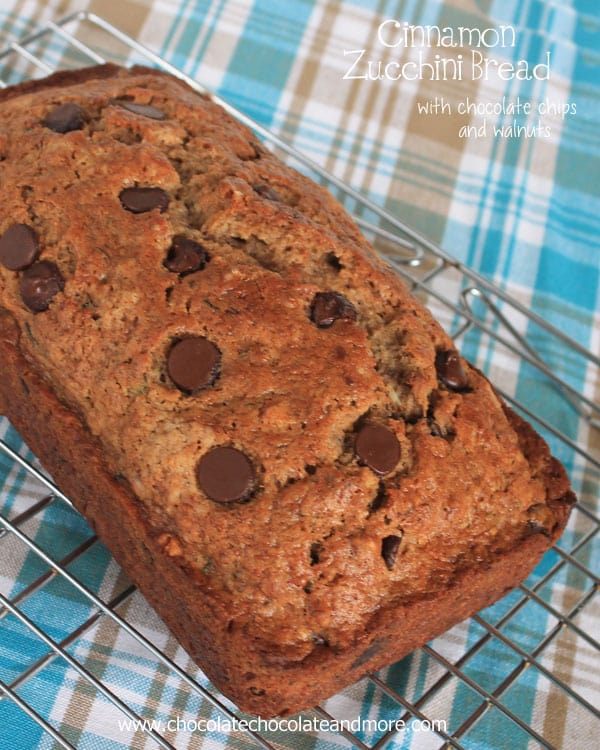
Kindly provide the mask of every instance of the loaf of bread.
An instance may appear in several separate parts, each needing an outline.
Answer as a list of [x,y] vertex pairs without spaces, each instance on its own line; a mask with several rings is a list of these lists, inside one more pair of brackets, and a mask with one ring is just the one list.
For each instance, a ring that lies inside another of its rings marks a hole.
[[563,529],[574,499],[564,471],[532,428],[504,404],[485,378],[459,355],[449,337],[378,256],[331,194],[283,164],[222,109],[175,78],[151,69],[106,66],[59,74],[0,92],[0,407],[208,677],[242,709],[265,716],[284,715],[308,708],[369,672],[384,667],[493,601],[522,581]]

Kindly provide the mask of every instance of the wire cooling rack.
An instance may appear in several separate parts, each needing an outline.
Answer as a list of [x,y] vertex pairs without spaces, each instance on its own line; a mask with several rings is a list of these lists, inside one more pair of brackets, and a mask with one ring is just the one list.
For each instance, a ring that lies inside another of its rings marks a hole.
[[[102,696],[107,707],[135,727],[128,737],[132,747],[183,748],[184,735],[172,723],[155,719],[181,709],[181,696],[195,700],[195,717],[210,717],[213,735],[205,735],[206,746],[283,748],[346,747],[375,750],[388,746],[424,749],[518,747],[577,750],[594,747],[600,734],[600,713],[597,706],[600,667],[598,575],[593,571],[600,552],[597,508],[599,480],[600,410],[597,399],[600,359],[529,310],[526,299],[519,301],[460,264],[437,247],[217,97],[212,96],[290,162],[330,187],[345,203],[371,241],[386,255],[416,294],[421,296],[468,356],[505,387],[502,395],[542,431],[568,469],[579,497],[567,531],[526,582],[499,603],[419,650],[395,667],[372,676],[301,717],[295,731],[284,733],[279,726],[251,723],[227,699],[219,695],[166,635],[144,626],[145,605],[132,585],[107,557],[107,553],[82,520],[77,525],[71,503],[52,482],[4,419],[0,419],[0,476],[5,488],[0,498],[0,593],[0,620],[0,738],[8,732],[5,746],[15,747],[23,723],[42,731],[43,747],[114,747],[111,739],[102,744],[102,727],[89,745],[43,701],[45,683],[53,670],[66,669],[84,701]],[[62,69],[107,61],[150,64],[177,75],[199,90],[208,92],[105,20],[85,11],[51,23],[0,52],[0,87]],[[140,658],[159,670],[173,691],[157,703],[141,705],[110,671],[118,672],[120,655],[116,647],[97,661],[81,656],[105,626],[113,631],[113,644],[131,638]],[[10,572],[3,568],[11,547],[28,556],[37,572],[15,593],[10,586]],[[350,719],[355,692],[371,696],[388,722],[373,718],[358,726]],[[40,614],[35,607],[39,594],[53,586],[62,587],[63,597],[72,607]],[[486,653],[502,653],[508,667],[493,683],[477,664]],[[21,629],[24,663],[12,663],[3,649],[3,636]],[[515,396],[517,378],[526,382],[533,411],[526,410]],[[201,725],[188,721],[185,728],[192,731]]]

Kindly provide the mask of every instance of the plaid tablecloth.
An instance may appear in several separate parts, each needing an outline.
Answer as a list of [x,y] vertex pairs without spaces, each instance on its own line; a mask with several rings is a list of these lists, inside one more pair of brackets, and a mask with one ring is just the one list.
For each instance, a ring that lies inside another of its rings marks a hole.
[[[595,0],[295,0],[92,0],[75,2],[6,0],[0,6],[0,48],[68,12],[87,10],[98,14],[215,92],[418,231],[597,355],[600,350],[600,7]],[[581,503],[562,544],[566,551],[581,543],[576,560],[535,591],[555,612],[571,614],[574,626],[547,648],[539,646],[560,620],[531,597],[517,626],[510,618],[500,634],[475,651],[421,707],[425,717],[443,722],[439,730],[414,722],[390,738],[390,747],[440,748],[444,737],[458,731],[457,747],[514,750],[543,746],[582,750],[597,747],[600,725],[594,711],[600,695],[598,644],[600,610],[588,570],[598,571],[597,523],[599,475],[598,466],[581,459],[577,447],[599,459],[600,434],[526,364],[506,369],[489,341],[477,337],[466,342],[469,353],[502,387],[567,435],[567,442],[543,431],[568,468]],[[227,724],[227,716],[191,691],[185,682],[106,616],[73,638],[69,638],[95,611],[88,598],[46,564],[13,533],[4,533],[0,522],[0,592],[55,643],[63,642],[64,654],[41,663],[49,646],[12,613],[0,607],[0,747],[15,750],[60,747],[17,703],[23,700],[76,748],[157,748],[147,730],[153,729],[177,748],[252,747],[254,741],[242,730]],[[326,705],[333,715],[355,722],[349,730],[370,747],[383,732],[383,724],[404,714],[380,685],[389,685],[408,701],[416,701],[446,670],[438,655],[453,665],[487,631],[477,618],[458,627],[434,644],[436,653],[421,650],[379,676],[383,683],[363,681]],[[4,454],[0,454],[0,513],[10,520],[41,502],[40,509],[18,527],[54,560],[59,561],[92,536],[85,522],[61,501],[42,502],[47,492]],[[91,544],[68,570],[106,603],[126,590],[119,613],[185,671],[206,683],[139,594],[126,596],[128,582],[100,544]],[[525,332],[575,390],[597,404],[600,394],[597,370],[548,343],[540,329],[525,325]],[[327,730],[296,732],[282,725],[264,732],[271,743],[287,748],[347,746],[342,734]],[[140,728],[76,671],[80,664],[150,724]],[[515,592],[485,615],[485,622],[498,623],[523,593]],[[6,420],[0,418],[0,436],[25,456],[28,452]],[[561,561],[560,555],[549,552],[528,583],[530,587]],[[524,725],[536,728],[534,736],[495,705],[496,696]],[[477,714],[483,696],[468,681],[483,688],[493,699]],[[551,679],[554,674],[584,701],[574,698]],[[2,78],[13,81],[8,58],[2,60]],[[542,663],[523,669],[523,652]],[[2,695],[2,685],[12,685],[18,701]],[[514,670],[520,670],[506,690],[501,685]]]

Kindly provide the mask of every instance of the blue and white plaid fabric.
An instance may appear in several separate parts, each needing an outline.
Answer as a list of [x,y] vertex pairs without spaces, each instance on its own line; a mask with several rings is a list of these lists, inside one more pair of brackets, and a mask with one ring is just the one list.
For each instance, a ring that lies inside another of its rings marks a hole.
[[[513,299],[596,355],[600,350],[600,7],[594,0],[296,0],[278,4],[265,0],[82,0],[78,2],[5,0],[0,9],[0,49],[49,21],[76,10],[94,11],[256,120],[506,292]],[[374,681],[362,681],[326,704],[332,716],[348,720],[350,732],[371,747],[392,722],[405,717],[409,726],[391,736],[390,747],[418,749],[441,747],[444,736],[457,733],[457,746],[479,750],[524,750],[540,746],[586,749],[596,747],[600,734],[597,636],[600,608],[588,570],[598,570],[599,469],[580,455],[600,456],[600,434],[527,359],[511,358],[491,335],[472,330],[460,338],[465,351],[507,393],[545,421],[537,424],[570,471],[581,506],[559,546],[577,558],[566,565],[559,552],[549,552],[526,584],[535,597],[517,590],[489,610],[385,671]],[[0,747],[22,750],[60,747],[17,703],[25,702],[75,748],[158,748],[151,729],[177,748],[253,747],[253,739],[188,687],[182,677],[157,659],[109,617],[101,617],[82,633],[76,632],[96,611],[89,600],[0,523],[0,593],[67,654],[48,658],[49,646],[13,613],[0,607]],[[18,529],[107,603],[126,592],[115,610],[186,672],[207,683],[139,594],[127,595],[128,581],[76,513],[59,500],[43,503],[47,491],[12,460],[0,452],[0,518],[15,519],[40,503],[38,511],[20,518]],[[599,368],[546,335],[541,327],[517,310],[514,325],[543,358],[548,368],[591,402],[600,401]],[[403,26],[475,29],[490,46],[428,48],[425,53],[463,62],[462,80],[433,80],[418,64],[418,50],[401,42]],[[340,732],[291,730],[283,725],[261,733],[277,747],[327,749],[348,746]],[[548,77],[489,74],[487,81],[469,67],[473,48],[513,71],[551,63]],[[127,59],[128,50],[96,29],[81,36],[108,58]],[[149,723],[140,727],[77,671],[78,664]],[[416,705],[437,728],[409,720],[383,686]],[[12,56],[0,59],[0,76],[9,83],[25,75]],[[62,40],[39,43],[52,68],[62,64]],[[0,436],[16,450],[28,456],[19,435],[0,417]],[[553,639],[562,614],[575,623]],[[504,25],[510,44],[493,43]],[[519,103],[521,112],[503,112],[503,103]],[[68,554],[90,543],[71,565]],[[459,296],[463,282],[443,293]],[[515,312],[510,303],[498,303],[507,314]],[[558,439],[551,428],[562,430],[568,440]],[[17,701],[1,692],[10,685]],[[490,327],[496,332],[499,318],[491,316]],[[496,624],[498,634],[491,635],[486,623]]]

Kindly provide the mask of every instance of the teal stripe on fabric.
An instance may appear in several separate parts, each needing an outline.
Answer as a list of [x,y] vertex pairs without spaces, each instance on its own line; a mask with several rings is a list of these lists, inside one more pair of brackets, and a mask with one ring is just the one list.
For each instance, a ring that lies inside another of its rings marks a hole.
[[202,43],[195,54],[196,61],[191,70],[192,77],[196,76],[202,59],[207,47],[213,36],[218,29],[218,21],[226,5],[226,0],[221,0],[215,10],[212,18],[210,27],[203,37]]
[[[15,501],[18,497],[27,479],[27,474],[25,470],[21,468],[16,468],[13,462],[4,453],[0,454],[0,476],[2,483],[0,486],[0,491],[4,499],[0,506],[0,510],[9,518],[12,513]],[[2,418],[0,421],[3,429],[0,430],[4,441],[14,450],[20,454],[24,448],[24,442],[20,436],[8,421]],[[13,469],[13,476],[9,479],[7,473]],[[5,464],[6,468],[6,475],[1,470]],[[11,483],[6,487],[8,481]],[[29,458],[33,458],[30,453]]]
[[[263,125],[270,126],[286,82],[297,55],[298,45],[304,35],[304,30],[313,10],[313,2],[295,2],[285,4],[285,12],[268,0],[256,0],[245,24],[240,42],[237,46],[218,92],[224,97],[236,105],[241,93],[250,89],[252,93],[247,100],[249,107],[244,111]],[[277,33],[273,33],[273,27],[277,28]]]
[[[179,8],[173,23],[168,30],[165,36],[160,54],[164,56],[171,45],[177,29],[183,24],[187,24],[187,20],[190,13],[189,9],[192,2],[192,0],[183,0]],[[198,11],[200,16],[204,15],[210,4],[210,0],[204,0],[204,2],[200,2],[196,4],[195,8],[203,8],[204,12]]]
[[[546,247],[539,260],[537,276],[534,280],[536,292],[554,294],[558,299],[565,300],[574,307],[578,307],[591,312],[596,309],[597,297],[596,290],[593,286],[599,284],[600,266],[600,253],[595,253],[591,251],[587,262],[578,262],[571,256]],[[577,340],[585,345],[590,343],[587,337],[581,338],[583,333],[580,329]]]
[[[194,78],[207,47],[218,28],[219,20],[227,4],[227,0],[199,0],[193,3],[187,0],[177,15],[167,34],[161,49],[160,54],[178,68]],[[198,39],[202,40],[200,45],[196,48]],[[195,54],[191,58],[192,49]]]
[[600,22],[600,9],[596,0],[571,0],[574,8],[579,12],[583,14],[588,14]]
[[[33,750],[38,747],[40,742],[45,734],[34,720],[29,717],[15,704],[11,700],[4,698],[0,703],[0,747],[7,748],[11,750]],[[12,731],[13,727],[18,727],[20,731],[16,732]]]
[[[310,0],[287,4],[283,10],[267,0],[254,2],[240,35],[240,39],[218,91],[225,98],[264,125],[269,126],[291,68],[296,58],[297,47],[315,4]],[[216,5],[205,0],[190,8],[189,2],[168,32],[161,54],[193,76],[197,74],[207,47],[218,28],[219,19],[226,4],[224,0]],[[194,60],[190,61],[189,54],[196,40],[202,34],[202,43],[194,52]],[[172,43],[179,33],[175,47]],[[210,28],[204,27],[210,19]]]

